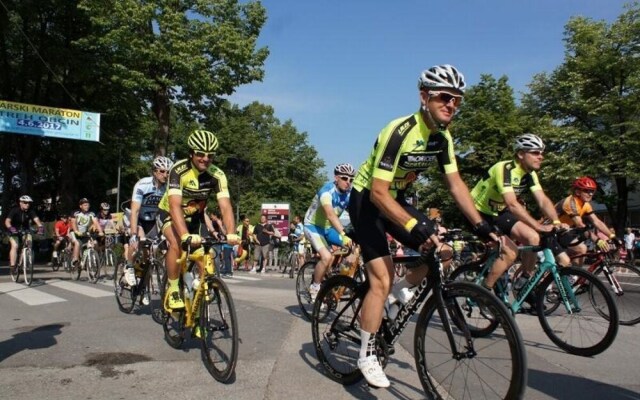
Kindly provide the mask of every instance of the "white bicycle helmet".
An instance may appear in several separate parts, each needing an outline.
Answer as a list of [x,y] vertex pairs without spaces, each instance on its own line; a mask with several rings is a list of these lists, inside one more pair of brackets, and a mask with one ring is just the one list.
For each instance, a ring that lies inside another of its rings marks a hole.
[[352,165],[348,163],[342,163],[335,166],[334,171],[334,175],[344,175],[352,177],[355,176],[355,172],[356,172]]
[[100,209],[104,210],[108,210],[107,211],[110,209],[110,205],[108,203],[104,202],[100,204]]
[[173,163],[169,158],[162,156],[157,156],[153,161],[153,169],[156,170],[167,170],[167,171],[172,167]]
[[544,151],[545,146],[541,138],[536,135],[529,133],[521,135],[516,138],[513,147],[514,151],[521,151],[519,150],[528,151],[537,150]]
[[24,195],[19,198],[19,199],[20,202],[24,202],[29,203],[33,202],[33,200],[30,196],[26,195]]
[[450,89],[462,95],[466,86],[464,75],[457,70],[453,65],[445,64],[434,66],[422,72],[419,77],[418,86],[419,89],[431,89],[435,90],[442,89]]

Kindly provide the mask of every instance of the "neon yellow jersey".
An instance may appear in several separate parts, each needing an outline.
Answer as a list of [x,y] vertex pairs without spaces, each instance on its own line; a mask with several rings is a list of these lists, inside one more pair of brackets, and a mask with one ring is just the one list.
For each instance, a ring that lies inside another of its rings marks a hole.
[[521,195],[527,188],[532,192],[541,191],[542,189],[535,171],[528,173],[517,163],[513,160],[508,161],[501,161],[493,165],[488,171],[485,177],[476,184],[471,193],[476,209],[481,212],[488,215],[496,216],[506,207],[503,195],[509,192],[515,193],[516,197],[519,199]]
[[419,173],[427,169],[435,160],[438,164],[441,172],[448,174],[458,170],[453,147],[453,141],[448,130],[436,132],[431,132],[422,119],[419,111],[411,115],[397,119],[388,124],[379,134],[369,158],[362,164],[352,186],[357,190],[370,189],[374,177],[391,183],[390,192],[395,199],[398,192],[406,190],[418,177]]
[[169,196],[176,195],[181,195],[182,199],[181,203],[185,216],[190,216],[199,213],[203,213],[206,207],[206,203],[211,193],[215,193],[217,199],[230,197],[226,176],[223,171],[214,165],[210,165],[208,169],[202,172],[198,171],[192,164],[190,159],[183,159],[174,164],[169,173],[167,185],[167,190],[160,201],[159,205],[159,209],[169,212]]

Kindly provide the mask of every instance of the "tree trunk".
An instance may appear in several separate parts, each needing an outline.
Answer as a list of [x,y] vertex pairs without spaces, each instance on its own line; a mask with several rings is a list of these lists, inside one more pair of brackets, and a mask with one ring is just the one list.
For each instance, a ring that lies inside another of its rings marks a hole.
[[154,151],[154,156],[162,156],[166,155],[169,141],[170,125],[170,103],[168,98],[167,89],[161,86],[156,92],[154,96],[152,109],[158,122],[158,130],[153,139]]
[[628,198],[629,190],[626,177],[619,177],[615,179],[617,191],[616,215],[614,221],[616,233],[621,238],[624,233],[624,229],[627,223],[628,209]]

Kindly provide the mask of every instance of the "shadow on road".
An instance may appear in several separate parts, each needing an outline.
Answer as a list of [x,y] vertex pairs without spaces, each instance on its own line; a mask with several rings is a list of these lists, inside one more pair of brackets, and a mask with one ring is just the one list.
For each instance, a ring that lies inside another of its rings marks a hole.
[[309,322],[309,321],[302,313],[298,304],[294,305],[286,306],[285,308],[289,313],[291,315],[295,317],[297,317],[307,322]]
[[57,343],[55,336],[59,335],[62,331],[62,327],[69,324],[66,323],[62,324],[53,324],[40,326],[29,330],[26,330],[30,328],[22,328],[22,332],[13,335],[13,337],[0,343],[0,362],[24,350],[39,349],[51,347]]
[[[375,399],[380,397],[376,394],[378,390],[384,390],[391,394],[398,399],[412,399],[421,398],[425,395],[421,388],[418,388],[403,381],[401,376],[397,377],[386,375],[393,385],[387,389],[377,389],[369,386],[365,380],[363,379],[351,385],[343,385],[346,392],[358,399]],[[302,360],[314,370],[328,379],[330,379],[317,359],[313,343],[306,343],[302,345],[299,353]],[[395,359],[392,357],[389,361],[390,364],[394,364],[399,368],[403,370],[409,370],[417,374],[414,368],[408,364]],[[354,358],[354,368],[356,361]]]
[[547,395],[552,398],[561,399],[640,399],[640,395],[636,392],[620,387],[611,385],[577,376],[548,372],[529,368],[528,381],[528,387],[536,390]]

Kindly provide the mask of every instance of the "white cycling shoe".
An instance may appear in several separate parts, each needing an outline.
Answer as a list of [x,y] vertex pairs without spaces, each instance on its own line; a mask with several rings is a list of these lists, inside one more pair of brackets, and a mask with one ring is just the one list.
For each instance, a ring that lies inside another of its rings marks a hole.
[[379,362],[376,355],[372,355],[364,358],[359,358],[357,362],[358,367],[369,384],[369,385],[380,388],[387,388],[391,385]]

